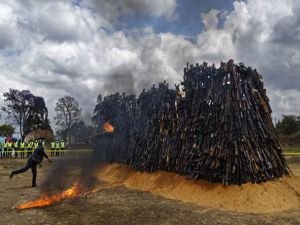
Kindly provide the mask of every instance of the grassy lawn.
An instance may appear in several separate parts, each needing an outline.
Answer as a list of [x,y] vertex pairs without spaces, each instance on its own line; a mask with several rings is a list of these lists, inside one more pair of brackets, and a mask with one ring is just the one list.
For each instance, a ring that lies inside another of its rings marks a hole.
[[300,153],[300,146],[294,147],[296,146],[290,146],[286,147],[283,147],[283,152],[286,153]]

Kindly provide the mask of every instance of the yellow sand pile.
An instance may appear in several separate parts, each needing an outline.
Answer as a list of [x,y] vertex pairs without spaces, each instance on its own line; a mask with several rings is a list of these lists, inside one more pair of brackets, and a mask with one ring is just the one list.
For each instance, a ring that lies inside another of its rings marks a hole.
[[275,181],[271,181],[260,184],[247,184],[240,186],[224,186],[220,184],[214,184],[204,181],[191,181],[182,176],[172,173],[160,171],[152,173],[145,173],[134,171],[125,165],[117,164],[110,164],[101,168],[99,174],[99,178],[106,182],[113,184],[122,184],[129,188],[150,192],[168,198],[196,204],[201,206],[232,211],[250,213],[267,213],[283,211],[293,209],[300,207],[300,179],[296,177],[285,177]]

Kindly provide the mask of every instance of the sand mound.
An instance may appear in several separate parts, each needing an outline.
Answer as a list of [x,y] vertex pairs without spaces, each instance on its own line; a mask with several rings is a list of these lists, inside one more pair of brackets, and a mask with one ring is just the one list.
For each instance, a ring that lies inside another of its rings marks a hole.
[[241,186],[224,186],[220,184],[214,184],[204,181],[194,181],[188,180],[184,177],[177,174],[161,171],[150,173],[145,173],[134,171],[127,166],[115,163],[103,166],[99,173],[99,178],[106,182],[114,184],[122,184],[129,188],[150,192],[168,198],[196,204],[201,206],[224,210],[248,213],[266,213],[277,212],[294,209],[300,206],[300,179],[297,177],[285,177],[277,180],[259,184],[245,184]]

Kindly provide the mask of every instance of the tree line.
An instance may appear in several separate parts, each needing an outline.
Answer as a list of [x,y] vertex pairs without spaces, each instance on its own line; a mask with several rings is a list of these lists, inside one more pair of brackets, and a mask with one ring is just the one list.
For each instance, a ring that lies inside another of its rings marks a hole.
[[[20,134],[22,141],[32,131],[40,129],[53,131],[48,116],[48,109],[46,106],[44,98],[40,96],[36,96],[28,90],[9,89],[8,92],[3,93],[4,100],[4,104],[1,109],[5,116],[6,124],[0,125],[0,136],[12,136],[16,131]],[[73,96],[65,96],[58,99],[55,106],[55,110],[56,114],[54,118],[55,123],[58,129],[57,133],[60,138],[65,140],[70,138],[71,135],[78,138],[84,134],[88,134],[92,128],[85,125],[80,116],[81,112],[78,101]]]
[[[12,136],[17,129],[23,141],[30,132],[38,129],[49,130],[53,132],[51,126],[48,116],[48,111],[43,97],[34,95],[28,90],[9,89],[8,92],[3,93],[4,100],[4,104],[1,108],[2,112],[6,115],[6,124],[0,125],[0,136]],[[80,140],[82,141],[92,135],[94,129],[93,126],[87,126],[81,118],[81,110],[78,102],[74,97],[66,95],[58,99],[55,106],[55,113],[54,122],[58,129],[57,134],[62,139],[70,141],[70,137],[74,137],[75,141]],[[289,135],[300,132],[300,116],[292,115],[283,115],[282,119],[278,121],[275,125],[278,134]],[[100,94],[97,99],[93,114],[92,121],[95,124],[103,123],[102,119],[109,120],[109,118],[101,118],[100,114],[103,114],[102,109],[108,107],[103,107],[103,104],[108,104],[107,98],[117,98],[121,94],[116,93],[115,95],[107,96],[103,98]],[[113,108],[110,113],[114,112]]]
[[291,135],[296,133],[299,132],[300,132],[300,116],[292,115],[283,115],[281,120],[279,120],[276,124],[276,129],[279,134],[287,135]]

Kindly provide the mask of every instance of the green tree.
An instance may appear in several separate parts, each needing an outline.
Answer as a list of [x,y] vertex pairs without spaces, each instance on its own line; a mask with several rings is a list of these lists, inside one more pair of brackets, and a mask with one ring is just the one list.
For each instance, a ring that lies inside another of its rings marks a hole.
[[0,126],[0,136],[6,136],[4,137],[11,136],[14,134],[15,128],[13,126],[6,124],[4,124]]
[[93,127],[89,126],[88,126],[84,123],[85,122],[81,120],[75,123],[74,123],[70,129],[70,135],[74,138],[74,142],[75,144],[79,144],[88,143],[89,140],[88,137],[91,136],[94,130],[93,131]]
[[4,101],[4,105],[2,109],[7,115],[7,120],[11,124],[16,126],[19,128],[19,132],[23,140],[27,134],[31,131],[37,128],[49,127],[48,115],[48,111],[45,105],[44,99],[38,96],[34,96],[29,90],[24,90],[20,91],[15,89],[11,89],[7,92],[3,93]]
[[71,96],[64,96],[57,101],[55,109],[56,113],[56,115],[54,118],[55,122],[56,120],[56,125],[60,126],[60,132],[66,136],[68,136],[70,142],[70,130],[73,124],[77,122],[78,121],[80,117],[80,113],[79,104],[76,99]]
[[300,130],[300,120],[299,116],[291,115],[283,115],[283,119],[277,123],[276,128],[279,132],[279,133],[288,135],[298,131]]
[[43,98],[38,96],[34,96],[34,105],[32,109],[32,111],[26,120],[24,124],[24,132],[25,136],[29,133],[34,130],[40,129],[52,131],[48,117],[48,111]]

